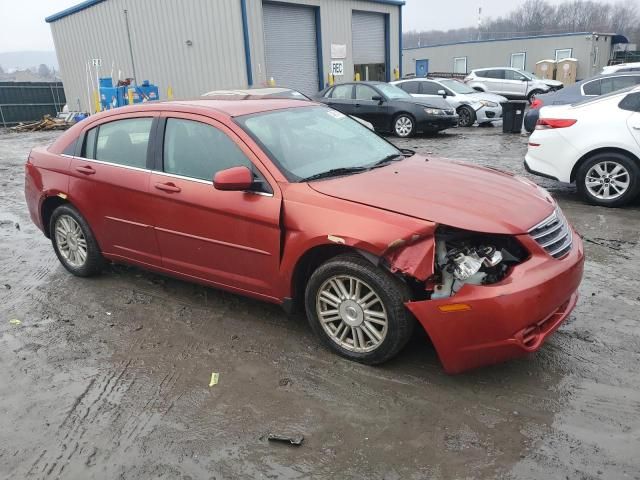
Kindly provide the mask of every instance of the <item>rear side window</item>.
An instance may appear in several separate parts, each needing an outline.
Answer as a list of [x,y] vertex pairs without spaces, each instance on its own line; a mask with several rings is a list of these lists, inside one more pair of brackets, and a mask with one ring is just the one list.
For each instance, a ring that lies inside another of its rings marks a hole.
[[165,172],[191,178],[211,181],[216,172],[236,166],[245,166],[252,169],[252,164],[233,140],[228,137],[225,133],[210,125],[192,120],[169,118],[166,122],[163,159]]
[[493,70],[487,70],[480,72],[479,73],[480,76],[486,78],[499,79],[503,79],[505,78],[505,74],[504,70],[495,69]]
[[619,77],[612,77],[604,79],[601,79],[601,94],[605,94],[633,86],[634,86],[638,83],[636,78],[632,76],[621,76]]
[[601,91],[600,80],[594,80],[596,81],[589,82],[584,84],[583,89],[584,95],[600,95]]
[[339,85],[334,88],[331,94],[331,98],[340,99],[352,99],[352,91],[353,87],[349,84],[350,85]]
[[83,157],[131,167],[146,168],[147,153],[153,118],[139,118],[119,120],[103,124],[87,132],[82,152]]
[[640,91],[635,93],[631,93],[624,97],[619,104],[619,108],[630,111],[636,112],[640,112]]
[[415,81],[409,81],[398,84],[398,86],[401,88],[406,92],[410,94],[415,94],[419,93],[419,83],[421,82]]

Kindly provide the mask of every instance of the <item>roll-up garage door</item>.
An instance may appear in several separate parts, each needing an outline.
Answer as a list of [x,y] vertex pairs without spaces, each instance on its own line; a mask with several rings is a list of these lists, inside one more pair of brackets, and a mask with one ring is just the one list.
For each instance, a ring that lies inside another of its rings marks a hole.
[[277,86],[293,88],[309,95],[317,93],[319,85],[318,80],[318,68],[315,13],[314,9],[309,7],[269,3],[265,2],[263,6],[263,17],[265,42],[267,79],[273,78]]
[[357,11],[352,11],[352,18],[353,64],[376,64],[385,63],[385,23],[383,14]]

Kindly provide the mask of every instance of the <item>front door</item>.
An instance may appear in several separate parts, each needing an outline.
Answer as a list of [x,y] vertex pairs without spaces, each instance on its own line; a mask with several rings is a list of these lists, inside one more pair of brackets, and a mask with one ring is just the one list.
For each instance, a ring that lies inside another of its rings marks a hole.
[[421,60],[416,60],[416,73],[415,71],[416,77],[426,77],[428,73],[429,69],[429,60],[427,59],[419,59]]
[[[281,198],[275,182],[267,180],[266,171],[254,155],[230,129],[213,119],[192,114],[164,113],[160,126],[162,145],[158,149],[157,170],[152,173],[150,189],[154,198],[155,226],[164,268],[182,275],[203,280],[238,291],[274,298],[274,281],[279,271],[280,243],[280,218]],[[248,192],[215,190],[212,180],[217,171],[240,165],[247,166],[264,185],[262,189]]]
[[124,258],[143,265],[160,266],[161,261],[158,247],[152,225],[149,184],[151,174],[149,168],[152,159],[149,152],[149,142],[154,123],[154,113],[143,113],[119,115],[102,124],[87,129],[84,133],[82,151],[71,160],[69,198],[87,220],[104,254]]
[[374,100],[373,97],[380,97],[384,98],[381,94],[368,85],[360,84],[355,84],[355,107],[353,115],[363,119],[371,123],[375,129],[388,129],[388,108],[387,104],[378,100]]
[[516,71],[512,70],[505,70],[505,78],[503,83],[503,87],[504,93],[509,96],[516,97],[526,97],[528,88],[528,81],[527,77]]

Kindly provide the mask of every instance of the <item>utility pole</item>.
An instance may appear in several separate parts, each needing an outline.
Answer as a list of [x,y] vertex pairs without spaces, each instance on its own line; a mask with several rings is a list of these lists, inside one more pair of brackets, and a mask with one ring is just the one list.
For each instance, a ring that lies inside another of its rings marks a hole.
[[478,8],[478,13],[477,30],[478,28],[477,40],[480,40],[481,38],[481,33],[482,17],[481,19],[482,12],[482,8],[480,5]]

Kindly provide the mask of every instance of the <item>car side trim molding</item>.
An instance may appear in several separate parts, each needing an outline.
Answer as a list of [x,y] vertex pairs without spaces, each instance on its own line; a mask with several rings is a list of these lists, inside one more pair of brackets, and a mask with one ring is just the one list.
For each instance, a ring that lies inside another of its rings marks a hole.
[[178,236],[186,237],[206,242],[229,247],[263,255],[267,256],[271,256],[270,252],[265,251],[242,245],[226,242],[205,237],[198,236],[177,231],[158,227],[154,227],[156,230]]
[[110,162],[93,159],[86,158],[84,157],[76,156],[70,158],[75,158],[81,160],[109,166],[113,166],[143,172],[150,172],[151,170],[144,168],[137,167]]
[[[170,173],[157,171],[153,171],[154,174],[175,178],[187,181],[191,181],[199,183],[207,184],[212,186],[213,182],[209,180],[198,179]],[[273,193],[254,191],[248,190],[243,193],[265,196],[268,197],[274,197]]]

